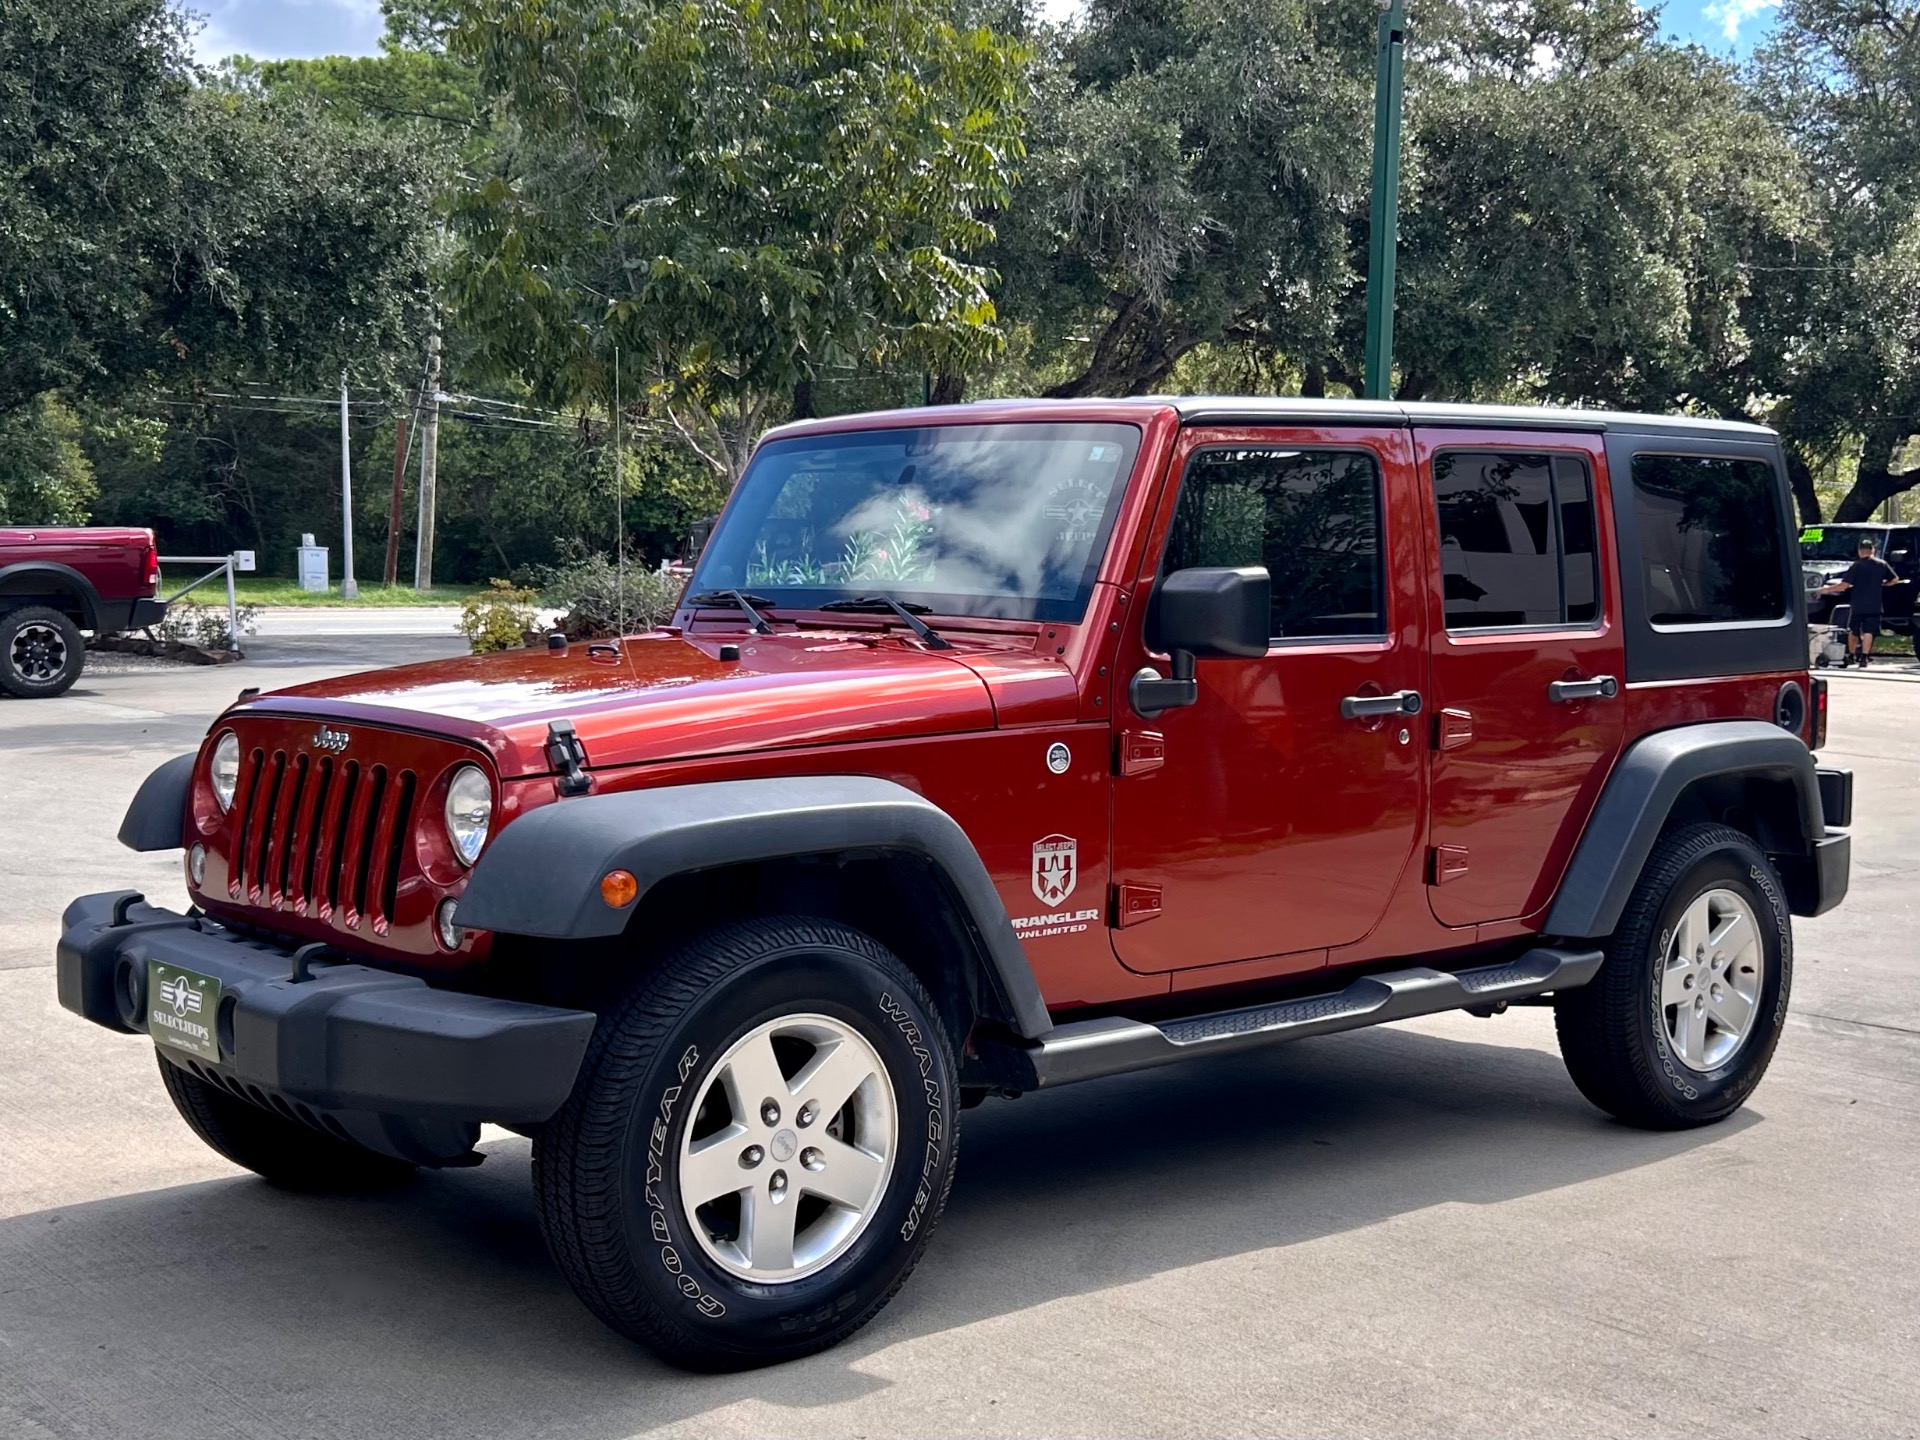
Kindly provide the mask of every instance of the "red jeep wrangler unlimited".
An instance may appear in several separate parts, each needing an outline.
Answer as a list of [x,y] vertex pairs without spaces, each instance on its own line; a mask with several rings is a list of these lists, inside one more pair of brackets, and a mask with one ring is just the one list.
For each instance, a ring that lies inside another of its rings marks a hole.
[[159,582],[159,559],[154,534],[149,529],[95,527],[87,528],[0,528],[0,690],[20,698],[45,698],[63,693],[78,679],[86,659],[81,631],[109,634],[158,623],[167,606],[156,598]]
[[1810,678],[1788,492],[1776,437],[1760,427],[1625,415],[1303,400],[1189,399],[986,404],[800,423],[768,435],[704,551],[673,625],[620,642],[436,662],[249,698],[141,787],[120,834],[136,850],[183,847],[193,910],[173,915],[126,891],[76,900],[58,950],[61,1002],[105,1027],[155,1038],[164,1082],[185,1119],[217,1151],[281,1184],[326,1185],[473,1162],[481,1121],[530,1134],[538,1212],[559,1268],[606,1323],[687,1365],[724,1369],[806,1354],[851,1334],[902,1284],[940,1213],[954,1171],[959,1110],[981,1099],[1439,1011],[1551,1002],[1572,1079],[1595,1104],[1632,1124],[1675,1128],[1722,1120],[1752,1093],[1780,1036],[1792,972],[1791,918],[1835,906],[1847,886],[1850,774],[1815,768],[1826,695]]

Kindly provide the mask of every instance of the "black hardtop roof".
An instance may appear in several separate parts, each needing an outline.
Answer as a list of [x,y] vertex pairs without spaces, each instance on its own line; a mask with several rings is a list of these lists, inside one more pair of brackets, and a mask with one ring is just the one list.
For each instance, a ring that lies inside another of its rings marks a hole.
[[1763,425],[1723,419],[1562,407],[1284,397],[1167,396],[1143,398],[1149,402],[1174,406],[1185,423],[1228,423],[1241,419],[1256,422],[1325,420],[1332,423],[1372,421],[1385,424],[1499,428],[1516,427],[1593,431],[1624,430],[1639,432],[1668,430],[1691,435],[1720,434],[1750,440],[1774,438],[1776,432]]
[[1129,410],[1174,410],[1183,424],[1354,424],[1499,429],[1527,429],[1672,435],[1677,438],[1773,441],[1778,435],[1768,426],[1722,419],[1565,407],[1441,403],[1333,398],[1152,395],[1066,399],[1015,398],[985,399],[954,405],[859,413],[792,422],[769,431],[763,439],[910,424],[984,422],[1015,411],[1084,415],[1097,409],[1111,416]]

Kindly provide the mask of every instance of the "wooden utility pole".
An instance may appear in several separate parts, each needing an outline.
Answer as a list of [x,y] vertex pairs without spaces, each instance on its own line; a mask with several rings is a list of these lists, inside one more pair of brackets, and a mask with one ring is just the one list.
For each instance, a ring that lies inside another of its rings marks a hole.
[[436,334],[430,337],[427,377],[424,397],[426,409],[422,438],[422,458],[420,471],[414,588],[419,592],[432,589],[432,568],[437,469],[438,410],[440,390],[441,338]]
[[397,569],[403,508],[404,476],[407,458],[411,416],[402,414],[397,423],[388,530],[383,576],[385,585],[391,588],[397,584]]

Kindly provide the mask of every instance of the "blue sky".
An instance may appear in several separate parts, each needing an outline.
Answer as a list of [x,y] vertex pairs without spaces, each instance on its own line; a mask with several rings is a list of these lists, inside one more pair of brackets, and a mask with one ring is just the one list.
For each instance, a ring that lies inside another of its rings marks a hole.
[[[261,58],[302,58],[330,54],[375,54],[383,27],[378,0],[187,0],[181,7],[196,13],[205,21],[195,43],[199,56],[209,63],[239,51]],[[1719,54],[1744,57],[1771,26],[1777,12],[1777,0],[1668,0],[1663,11],[1663,32],[1696,42]],[[1076,10],[1080,0],[1042,0],[1048,12],[1059,16]],[[1417,25],[1417,0],[1412,7]]]

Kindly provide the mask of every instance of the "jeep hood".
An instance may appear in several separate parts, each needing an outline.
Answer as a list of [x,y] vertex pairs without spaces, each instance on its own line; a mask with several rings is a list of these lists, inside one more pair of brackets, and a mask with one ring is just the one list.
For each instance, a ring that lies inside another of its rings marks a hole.
[[574,643],[565,654],[525,650],[417,664],[310,683],[260,696],[234,711],[305,715],[339,728],[362,724],[402,728],[475,741],[491,751],[503,778],[550,772],[544,750],[550,721],[571,720],[594,769],[673,759],[838,742],[898,739],[993,728],[995,709],[986,684],[970,666],[946,653],[931,653],[894,636],[854,636],[845,631],[785,632],[725,638],[740,648],[739,660],[720,660],[721,637],[660,634],[629,638],[619,650]]

